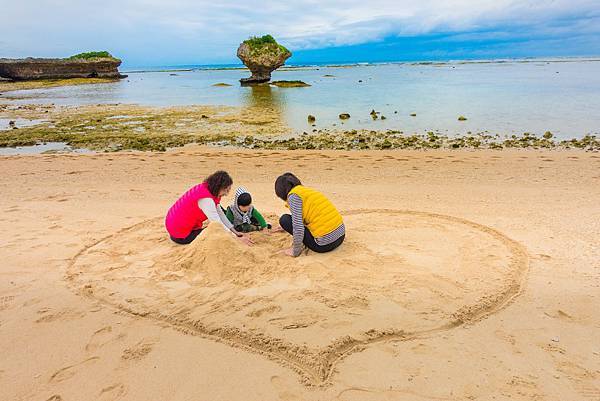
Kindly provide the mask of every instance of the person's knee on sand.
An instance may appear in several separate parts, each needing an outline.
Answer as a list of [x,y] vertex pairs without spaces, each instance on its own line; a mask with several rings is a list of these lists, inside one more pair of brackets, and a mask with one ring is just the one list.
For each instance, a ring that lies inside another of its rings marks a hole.
[[284,230],[290,234],[294,234],[293,233],[292,219],[290,214],[284,214],[280,217],[279,222],[279,224]]

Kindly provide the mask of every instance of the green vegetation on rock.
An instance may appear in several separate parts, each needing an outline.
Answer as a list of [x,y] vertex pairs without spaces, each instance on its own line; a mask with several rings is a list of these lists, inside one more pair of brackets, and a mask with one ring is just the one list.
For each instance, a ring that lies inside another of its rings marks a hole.
[[266,34],[261,37],[253,36],[243,42],[248,45],[253,52],[265,48],[277,46],[279,49],[285,53],[290,53],[288,49],[282,45],[277,43],[277,42],[270,34]]
[[106,58],[115,59],[108,51],[96,51],[92,52],[87,52],[76,54],[66,59],[70,60],[89,60],[102,58]]
[[307,87],[311,86],[311,85],[299,80],[281,80],[279,81],[272,81],[271,84],[279,87],[283,87],[287,88],[292,87]]

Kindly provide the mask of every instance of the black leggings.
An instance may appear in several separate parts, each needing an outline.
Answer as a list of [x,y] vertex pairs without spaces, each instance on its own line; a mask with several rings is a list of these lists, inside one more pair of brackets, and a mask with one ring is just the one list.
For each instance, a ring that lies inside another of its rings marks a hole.
[[200,229],[192,230],[190,234],[186,237],[184,238],[180,238],[170,237],[173,242],[183,245],[191,243],[202,231],[204,229]]
[[[314,237],[310,231],[307,227],[305,227],[304,234],[303,243],[311,250],[318,253],[322,253],[329,252],[335,249],[341,245],[344,241],[345,235],[343,235],[335,241],[329,244],[325,245],[321,245],[317,244]],[[287,232],[293,236],[293,231],[292,218],[290,214],[285,214],[280,217],[279,222],[280,226]]]

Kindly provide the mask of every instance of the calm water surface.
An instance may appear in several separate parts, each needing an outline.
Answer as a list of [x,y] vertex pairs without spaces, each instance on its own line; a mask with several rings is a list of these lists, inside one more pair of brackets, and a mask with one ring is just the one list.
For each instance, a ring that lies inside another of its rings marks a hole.
[[[600,133],[600,62],[591,61],[561,62],[446,63],[437,65],[387,64],[344,67],[321,67],[275,71],[272,80],[302,80],[312,86],[304,88],[280,88],[272,86],[240,87],[238,80],[250,74],[243,70],[205,70],[131,73],[128,78],[115,83],[11,92],[10,97],[18,96],[21,103],[52,103],[68,105],[106,103],[130,103],[159,106],[202,104],[270,107],[280,111],[286,122],[297,131],[308,131],[314,128],[307,123],[307,114],[317,117],[316,128],[379,129],[397,129],[409,133],[435,130],[452,135],[485,131],[501,134],[530,132],[538,135],[550,130],[560,139]],[[369,114],[372,109],[381,112],[387,119],[373,121]],[[342,124],[338,117],[339,113],[349,113],[352,117]],[[218,82],[232,84],[228,87],[213,87]],[[468,121],[457,121],[459,115],[467,117]]]

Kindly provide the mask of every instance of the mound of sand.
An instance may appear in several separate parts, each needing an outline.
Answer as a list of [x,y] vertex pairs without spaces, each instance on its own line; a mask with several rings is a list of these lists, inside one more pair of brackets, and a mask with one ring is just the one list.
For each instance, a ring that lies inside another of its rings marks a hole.
[[217,224],[210,224],[195,241],[187,246],[176,249],[166,257],[157,262],[156,269],[170,270],[175,266],[202,274],[206,285],[217,285],[227,281],[240,284],[249,280],[253,282],[256,278],[272,273],[273,261],[277,256],[277,252],[284,247],[286,238],[280,235],[272,235],[268,232],[253,233],[252,236],[256,244],[249,247],[238,240],[230,233]]
[[293,258],[276,252],[291,244],[291,237],[286,233],[252,233],[255,246],[247,247],[217,225],[210,225],[191,245],[179,246],[169,241],[164,234],[161,219],[144,222],[108,238],[89,248],[76,257],[69,269],[69,279],[74,287],[95,298],[122,310],[166,322],[193,334],[203,335],[263,353],[300,371],[308,382],[324,381],[331,372],[334,361],[368,343],[391,337],[406,339],[425,333],[448,330],[464,322],[477,320],[498,309],[517,293],[527,264],[526,255],[517,243],[490,228],[452,217],[423,213],[387,210],[360,210],[343,214],[348,231],[346,242],[334,252]]

